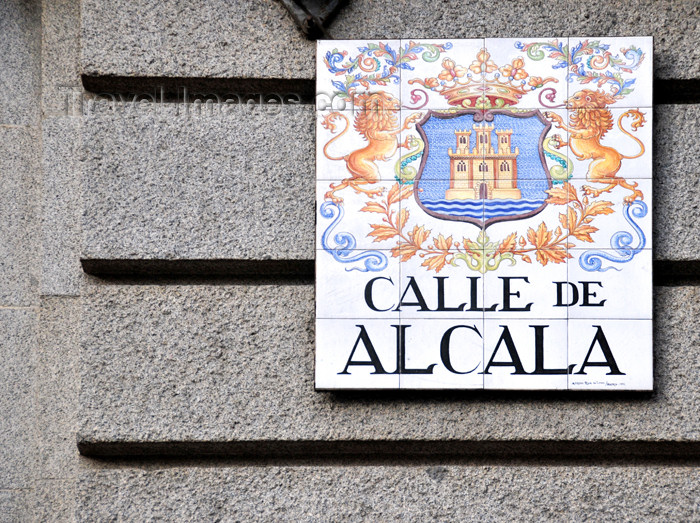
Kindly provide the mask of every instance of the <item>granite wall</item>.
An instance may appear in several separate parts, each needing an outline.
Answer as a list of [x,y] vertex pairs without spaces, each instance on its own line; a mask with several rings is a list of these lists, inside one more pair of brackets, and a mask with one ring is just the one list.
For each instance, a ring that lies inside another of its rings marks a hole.
[[351,0],[328,27],[332,38],[535,36],[566,34],[655,36],[654,242],[655,246],[655,392],[647,394],[499,393],[322,393],[313,391],[314,137],[314,43],[306,40],[278,1],[4,0],[0,5],[0,174],[0,443],[0,521],[287,521],[700,520],[700,371],[698,321],[700,317],[700,167],[696,125],[700,122],[700,3],[680,0],[633,0],[591,4],[573,1],[457,2]]

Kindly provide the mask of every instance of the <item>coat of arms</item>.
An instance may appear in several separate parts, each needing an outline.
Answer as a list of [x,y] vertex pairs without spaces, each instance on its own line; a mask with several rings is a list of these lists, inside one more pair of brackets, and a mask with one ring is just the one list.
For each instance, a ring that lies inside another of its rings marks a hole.
[[[343,190],[367,197],[358,211],[369,218],[367,236],[376,243],[391,242],[388,246],[356,253],[357,238],[334,245],[325,242],[322,247],[342,262],[364,260],[358,271],[378,267],[386,249],[404,261],[416,255],[423,257],[426,269],[439,272],[448,264],[482,272],[497,270],[502,262],[561,263],[570,258],[568,250],[594,243],[598,217],[616,213],[614,202],[603,197],[614,189],[629,189],[622,210],[633,232],[608,238],[619,255],[591,253],[589,267],[601,269],[602,259],[622,264],[646,245],[643,233],[634,246],[627,236],[641,231],[634,220],[647,214],[643,191],[620,175],[621,162],[643,155],[644,144],[632,134],[647,122],[642,111],[630,107],[618,115],[617,129],[639,145],[636,155],[622,155],[614,145],[600,142],[616,125],[609,106],[632,94],[634,80],[624,80],[624,72],[633,72],[645,58],[641,49],[624,49],[623,57],[615,56],[601,43],[586,41],[573,50],[556,40],[549,42],[518,42],[515,47],[525,55],[497,65],[486,48],[476,49],[472,59],[461,64],[449,55],[453,43],[425,44],[411,41],[394,50],[389,44],[368,44],[354,57],[336,50],[323,57],[328,70],[346,81],[334,81],[336,98],[344,100],[352,110],[326,111],[320,124],[332,135],[321,150],[326,159],[344,163],[346,176],[329,184],[321,214],[335,219],[344,205]],[[420,222],[419,212],[438,220],[464,223],[464,229],[444,231]],[[337,142],[353,131],[362,138],[362,145],[343,155]],[[498,239],[490,235],[491,225],[506,222],[524,223]],[[550,61],[552,76],[529,74],[527,65]],[[589,162],[584,185],[573,183],[575,164]],[[562,206],[552,221],[534,220],[549,206]],[[423,71],[433,71],[433,76],[414,74],[420,60]],[[607,89],[574,88],[577,82]],[[340,224],[334,219],[327,232]]]

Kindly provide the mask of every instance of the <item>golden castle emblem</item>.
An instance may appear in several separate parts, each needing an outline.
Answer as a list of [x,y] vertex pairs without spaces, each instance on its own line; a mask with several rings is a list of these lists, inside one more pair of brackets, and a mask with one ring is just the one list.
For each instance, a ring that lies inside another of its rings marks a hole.
[[[473,130],[455,130],[456,150],[448,149],[450,160],[450,187],[445,194],[445,199],[450,200],[483,199],[521,199],[521,193],[517,186],[517,158],[519,154],[519,148],[513,149],[511,144],[512,130],[500,129],[494,130],[497,137],[497,148],[493,147],[491,135],[495,125],[483,124],[473,124]],[[470,138],[473,131],[475,134],[476,144],[474,148],[470,148]]]

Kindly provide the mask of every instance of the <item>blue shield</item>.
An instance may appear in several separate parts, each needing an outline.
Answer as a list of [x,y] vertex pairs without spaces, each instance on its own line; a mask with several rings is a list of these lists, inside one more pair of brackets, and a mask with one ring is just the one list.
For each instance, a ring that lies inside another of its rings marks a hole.
[[484,228],[495,222],[524,219],[539,214],[546,206],[547,192],[552,186],[552,180],[545,162],[543,142],[551,126],[539,111],[496,110],[484,111],[474,109],[448,113],[431,111],[415,126],[426,146],[415,182],[414,195],[422,210],[439,219],[468,222]]

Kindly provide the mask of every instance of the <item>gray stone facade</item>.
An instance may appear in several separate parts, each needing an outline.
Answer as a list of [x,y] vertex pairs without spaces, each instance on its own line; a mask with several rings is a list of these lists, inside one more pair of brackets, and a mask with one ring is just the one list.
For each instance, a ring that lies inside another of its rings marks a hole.
[[306,40],[277,0],[192,1],[6,0],[0,4],[0,173],[0,358],[0,521],[321,521],[700,520],[700,373],[698,319],[700,315],[700,182],[698,126],[700,119],[699,3],[680,0],[586,3],[569,0],[510,2],[385,2],[350,0],[328,28],[333,38],[532,36],[564,34],[651,35],[655,38],[654,242],[655,246],[655,391],[647,394],[497,393],[320,393],[313,389],[314,305],[314,43]]

